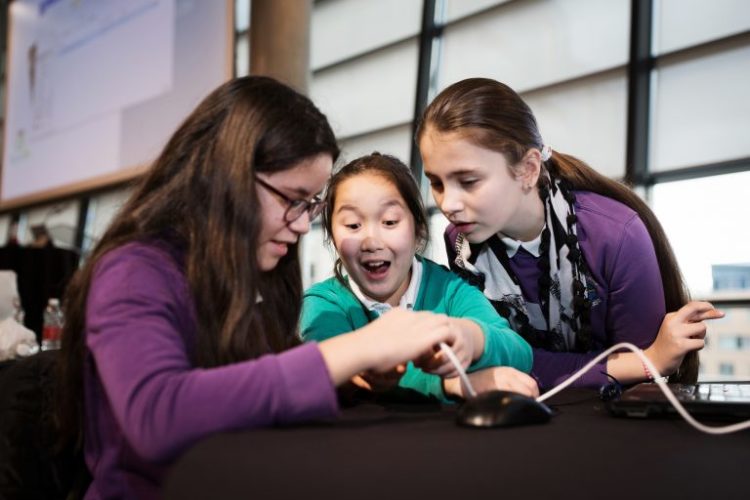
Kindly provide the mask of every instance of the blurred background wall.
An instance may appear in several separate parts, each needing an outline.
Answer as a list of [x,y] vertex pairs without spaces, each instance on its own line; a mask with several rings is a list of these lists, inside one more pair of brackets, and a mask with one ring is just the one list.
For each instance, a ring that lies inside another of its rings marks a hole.
[[[419,157],[413,138],[415,118],[435,94],[456,80],[482,75],[505,82],[521,93],[536,113],[545,142],[557,150],[579,156],[605,175],[630,182],[655,210],[671,239],[693,297],[711,299],[728,313],[726,318],[710,324],[707,348],[702,353],[702,378],[750,378],[750,236],[746,204],[750,193],[750,3],[743,0],[266,0],[230,0],[233,74],[240,76],[252,72],[274,74],[306,91],[327,115],[342,145],[342,162],[375,150],[401,157],[420,178],[430,211],[433,239],[426,255],[445,264],[442,234],[446,221],[435,207],[421,173]],[[57,245],[87,253],[130,192],[123,182],[45,201],[0,210],[0,246],[14,233],[21,245],[31,242],[30,227],[44,222]],[[323,243],[321,228],[316,225],[302,241],[303,276],[306,285],[330,276],[333,258]],[[7,32],[9,4],[4,2],[0,23]],[[189,8],[197,0],[174,0],[177,10]]]

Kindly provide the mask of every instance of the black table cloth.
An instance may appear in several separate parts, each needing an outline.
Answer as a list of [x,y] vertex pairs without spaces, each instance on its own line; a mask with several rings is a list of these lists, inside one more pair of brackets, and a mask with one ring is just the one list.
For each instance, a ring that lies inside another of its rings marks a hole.
[[724,436],[705,435],[678,419],[645,420],[616,418],[610,415],[593,390],[567,390],[550,401],[557,414],[548,424],[500,429],[472,429],[455,425],[455,408],[432,405],[362,405],[343,410],[340,420],[282,428],[272,428],[213,436],[195,446],[175,464],[165,484],[165,499],[214,498],[345,498],[380,499],[405,498],[446,499],[495,498],[689,498],[750,498],[750,430]]

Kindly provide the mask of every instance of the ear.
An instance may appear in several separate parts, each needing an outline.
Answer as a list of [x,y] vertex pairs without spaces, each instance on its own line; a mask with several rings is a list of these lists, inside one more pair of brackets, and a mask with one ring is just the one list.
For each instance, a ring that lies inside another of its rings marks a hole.
[[525,187],[531,188],[536,186],[540,174],[542,161],[541,158],[541,152],[535,148],[531,148],[524,156],[515,169],[517,179],[522,182]]

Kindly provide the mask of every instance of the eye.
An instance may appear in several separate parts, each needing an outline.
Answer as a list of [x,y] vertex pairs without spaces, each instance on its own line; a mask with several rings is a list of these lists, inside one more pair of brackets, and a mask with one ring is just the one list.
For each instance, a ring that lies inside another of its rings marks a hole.
[[466,179],[461,179],[460,181],[460,185],[465,188],[470,188],[476,186],[476,185],[479,181],[479,179],[473,178],[468,178]]
[[348,228],[346,229],[354,230],[358,229],[360,226],[360,224],[358,223],[352,223],[348,224],[344,224],[344,227]]
[[430,185],[431,189],[437,191],[441,191],[442,189],[442,184],[440,181],[436,180],[430,180]]
[[386,220],[382,223],[386,226],[389,227],[393,227],[399,224],[399,220]]

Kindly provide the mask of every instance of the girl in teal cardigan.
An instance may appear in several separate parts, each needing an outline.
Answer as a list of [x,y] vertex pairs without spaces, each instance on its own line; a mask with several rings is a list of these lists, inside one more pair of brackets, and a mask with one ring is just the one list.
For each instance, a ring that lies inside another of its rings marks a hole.
[[[538,393],[536,382],[525,373],[531,370],[532,355],[530,346],[512,330],[505,319],[498,316],[483,294],[443,267],[418,255],[429,239],[427,216],[415,181],[409,169],[396,158],[376,153],[352,161],[336,173],[329,182],[323,222],[327,238],[333,242],[338,254],[334,277],[313,286],[304,295],[301,329],[302,339],[320,341],[361,328],[395,307],[443,314],[449,317],[456,334],[452,348],[463,365],[477,390],[507,389],[534,396]],[[463,391],[455,370],[439,351],[385,373],[364,372],[352,380],[355,385],[375,391],[385,391],[397,385],[443,400],[453,396],[463,397]]]

